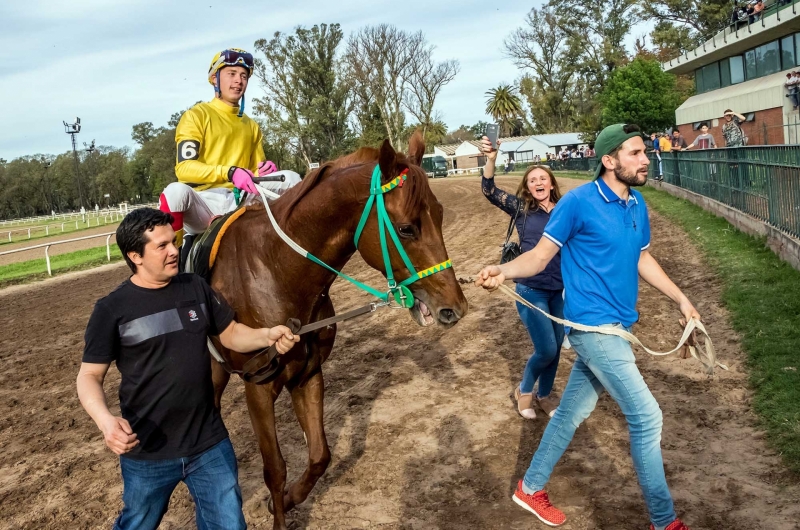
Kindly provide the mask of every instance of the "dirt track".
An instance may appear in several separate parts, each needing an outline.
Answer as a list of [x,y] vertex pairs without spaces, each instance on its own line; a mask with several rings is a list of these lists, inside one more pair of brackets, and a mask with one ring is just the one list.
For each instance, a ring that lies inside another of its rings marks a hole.
[[[409,317],[388,311],[342,325],[331,360],[326,365],[326,429],[333,453],[333,463],[306,503],[289,516],[294,528],[479,529],[546,528],[509,500],[515,484],[526,468],[546,421],[524,421],[515,414],[508,396],[532,348],[511,301],[465,285],[471,313],[452,330],[419,329]],[[120,506],[121,482],[116,458],[104,448],[99,432],[77,403],[74,388],[83,342],[83,331],[94,302],[126,277],[126,269],[118,267],[64,281],[14,290],[0,297],[0,528],[109,528]],[[719,299],[719,285],[686,236],[657,215],[652,215],[654,255],[696,304],[729,371],[707,381],[695,361],[638,355],[640,368],[664,412],[663,456],[678,512],[693,530],[800,530],[800,489],[753,426],[742,353]],[[647,515],[630,461],[626,425],[616,405],[605,396],[592,416],[581,427],[549,483],[551,499],[568,513],[564,529],[646,530]],[[445,209],[445,237],[458,277],[469,278],[482,265],[496,260],[508,218],[481,197],[478,179],[456,179],[431,182]],[[232,380],[223,402],[224,414],[239,459],[246,518],[250,528],[271,528],[260,461],[244,403],[242,383]],[[666,349],[679,338],[678,315],[669,300],[642,286],[640,305],[642,320],[633,330],[650,347]],[[285,395],[279,400],[280,438],[291,481],[305,466],[305,445]],[[161,529],[194,528],[193,506],[184,486],[178,488]],[[339,311],[363,303],[364,296],[338,281],[331,294]],[[356,259],[348,269],[360,278],[378,285],[380,277]],[[568,351],[563,357],[555,388],[562,391],[574,354]],[[110,402],[116,404],[117,373],[113,369],[107,385]],[[509,190],[518,183],[516,177],[497,180]],[[583,182],[561,180],[568,189]]]

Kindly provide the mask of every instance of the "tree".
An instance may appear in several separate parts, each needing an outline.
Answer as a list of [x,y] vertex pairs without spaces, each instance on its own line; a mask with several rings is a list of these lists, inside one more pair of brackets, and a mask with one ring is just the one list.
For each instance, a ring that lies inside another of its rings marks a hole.
[[486,113],[492,116],[501,126],[502,134],[507,137],[512,130],[522,112],[522,105],[516,89],[510,85],[505,85],[501,84],[497,88],[491,89],[485,93],[487,100]]
[[676,89],[676,77],[663,71],[657,61],[637,58],[628,65],[619,69],[614,72],[600,98],[604,106],[602,112],[602,125],[606,126],[615,123],[634,123],[639,125],[643,131],[649,132],[663,130],[674,124],[675,110],[683,99]]
[[343,38],[343,34],[338,24],[320,24],[308,29],[299,27],[290,35],[277,32],[269,42],[264,39],[257,40],[254,47],[264,55],[264,60],[256,59],[255,75],[260,81],[266,93],[265,97],[255,100],[256,114],[265,117],[265,128],[271,129],[275,136],[288,141],[296,156],[308,164],[332,159],[348,151],[352,145],[352,135],[347,123],[353,107],[353,98],[349,83],[343,73],[341,60],[337,57],[337,50]]
[[639,17],[656,22],[656,26],[651,34],[652,40],[658,51],[659,57],[662,61],[667,61],[695,48],[726,27],[729,22],[733,6],[729,0],[638,0],[637,11]]
[[[449,60],[435,64],[432,58],[433,47],[425,47],[417,58],[409,82],[408,91],[405,97],[405,107],[417,120],[422,129],[423,137],[427,136],[427,130],[442,121],[435,118],[433,109],[436,98],[444,86],[454,79],[460,68],[457,60]],[[446,134],[446,126],[443,132],[440,127],[437,133],[441,132],[441,138]]]
[[[348,68],[348,77],[353,81],[353,93],[358,101],[357,120],[363,130],[373,110],[377,110],[387,137],[395,148],[400,148],[410,129],[420,127],[424,131],[438,120],[433,110],[436,98],[443,87],[453,79],[459,68],[458,61],[452,60],[437,63],[432,59],[433,47],[428,45],[422,32],[409,33],[387,24],[362,28],[352,35],[348,41],[345,58]],[[418,121],[418,125],[406,124],[406,111]]]

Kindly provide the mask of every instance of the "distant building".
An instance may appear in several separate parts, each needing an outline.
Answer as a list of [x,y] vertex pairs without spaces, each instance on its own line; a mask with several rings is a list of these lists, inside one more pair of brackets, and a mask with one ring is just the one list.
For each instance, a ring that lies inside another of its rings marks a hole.
[[690,143],[698,133],[700,122],[707,122],[718,146],[725,146],[721,131],[724,110],[729,109],[746,116],[747,120],[741,127],[749,139],[748,144],[795,144],[800,140],[800,121],[784,86],[787,73],[796,69],[800,62],[800,10],[792,2],[765,0],[766,6],[759,20],[743,20],[733,24],[696,49],[661,65],[665,71],[675,74],[695,74],[696,94],[685,101],[676,111],[676,124],[683,135]]
[[[515,137],[501,138],[500,152],[497,161],[498,166],[504,165],[509,158],[516,162],[532,162],[538,154],[543,160],[547,153],[558,153],[563,149],[579,148],[586,145],[579,139],[579,133],[558,133]],[[458,144],[440,145],[434,146],[434,154],[443,156],[454,169],[470,169],[484,166],[486,161],[479,148],[479,140],[470,140]]]

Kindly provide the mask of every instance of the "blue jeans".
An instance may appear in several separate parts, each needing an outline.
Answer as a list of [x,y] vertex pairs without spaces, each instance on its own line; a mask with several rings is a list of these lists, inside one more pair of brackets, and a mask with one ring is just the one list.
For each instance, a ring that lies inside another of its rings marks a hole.
[[578,426],[590,415],[603,391],[607,390],[625,415],[629,428],[632,459],[652,523],[656,526],[668,525],[676,518],[670,493],[666,482],[660,446],[663,414],[638,370],[630,344],[620,337],[572,330],[569,341],[578,354],[555,416],[549,422],[524,479],[525,490],[536,491],[543,489],[549,479],[554,467],[568,446]]
[[156,529],[166,511],[171,494],[180,481],[185,482],[195,503],[196,509],[196,522],[198,530],[242,530],[246,528],[242,508],[242,499],[238,479],[237,463],[230,440],[226,439],[196,456],[164,460],[137,460],[121,457],[120,463],[124,486],[123,495],[124,506],[114,525],[114,530],[143,530]]
[[[547,397],[551,392],[559,363],[561,346],[564,338],[564,327],[550,320],[539,312],[529,308],[517,302],[516,305],[521,319],[529,334],[534,346],[534,351],[527,361],[520,387],[521,393],[529,393],[533,391],[534,385],[538,379],[539,384],[537,393],[538,397]],[[561,290],[552,290],[534,289],[518,283],[515,291],[527,301],[533,305],[558,318],[563,318],[564,299]]]

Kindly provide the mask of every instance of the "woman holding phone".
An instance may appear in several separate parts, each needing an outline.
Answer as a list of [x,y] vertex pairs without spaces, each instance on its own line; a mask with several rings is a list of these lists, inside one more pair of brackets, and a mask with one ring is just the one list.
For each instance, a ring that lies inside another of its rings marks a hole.
[[[540,165],[529,166],[515,194],[510,194],[496,187],[494,180],[495,164],[500,143],[494,149],[492,140],[484,135],[480,147],[487,160],[482,181],[482,191],[489,201],[515,219],[522,252],[530,251],[539,242],[552,211],[561,196],[557,181],[549,167]],[[552,389],[558,366],[564,334],[563,326],[551,321],[539,312],[517,303],[517,309],[534,345],[534,352],[527,361],[521,383],[514,390],[518,413],[525,419],[536,419],[536,413],[533,408],[533,393],[535,384],[538,380],[536,398],[541,408],[551,418],[559,404],[559,399]],[[543,272],[534,277],[517,280],[516,292],[533,305],[554,316],[563,318],[564,301],[562,296],[563,284],[561,275],[560,254],[557,254]]]

